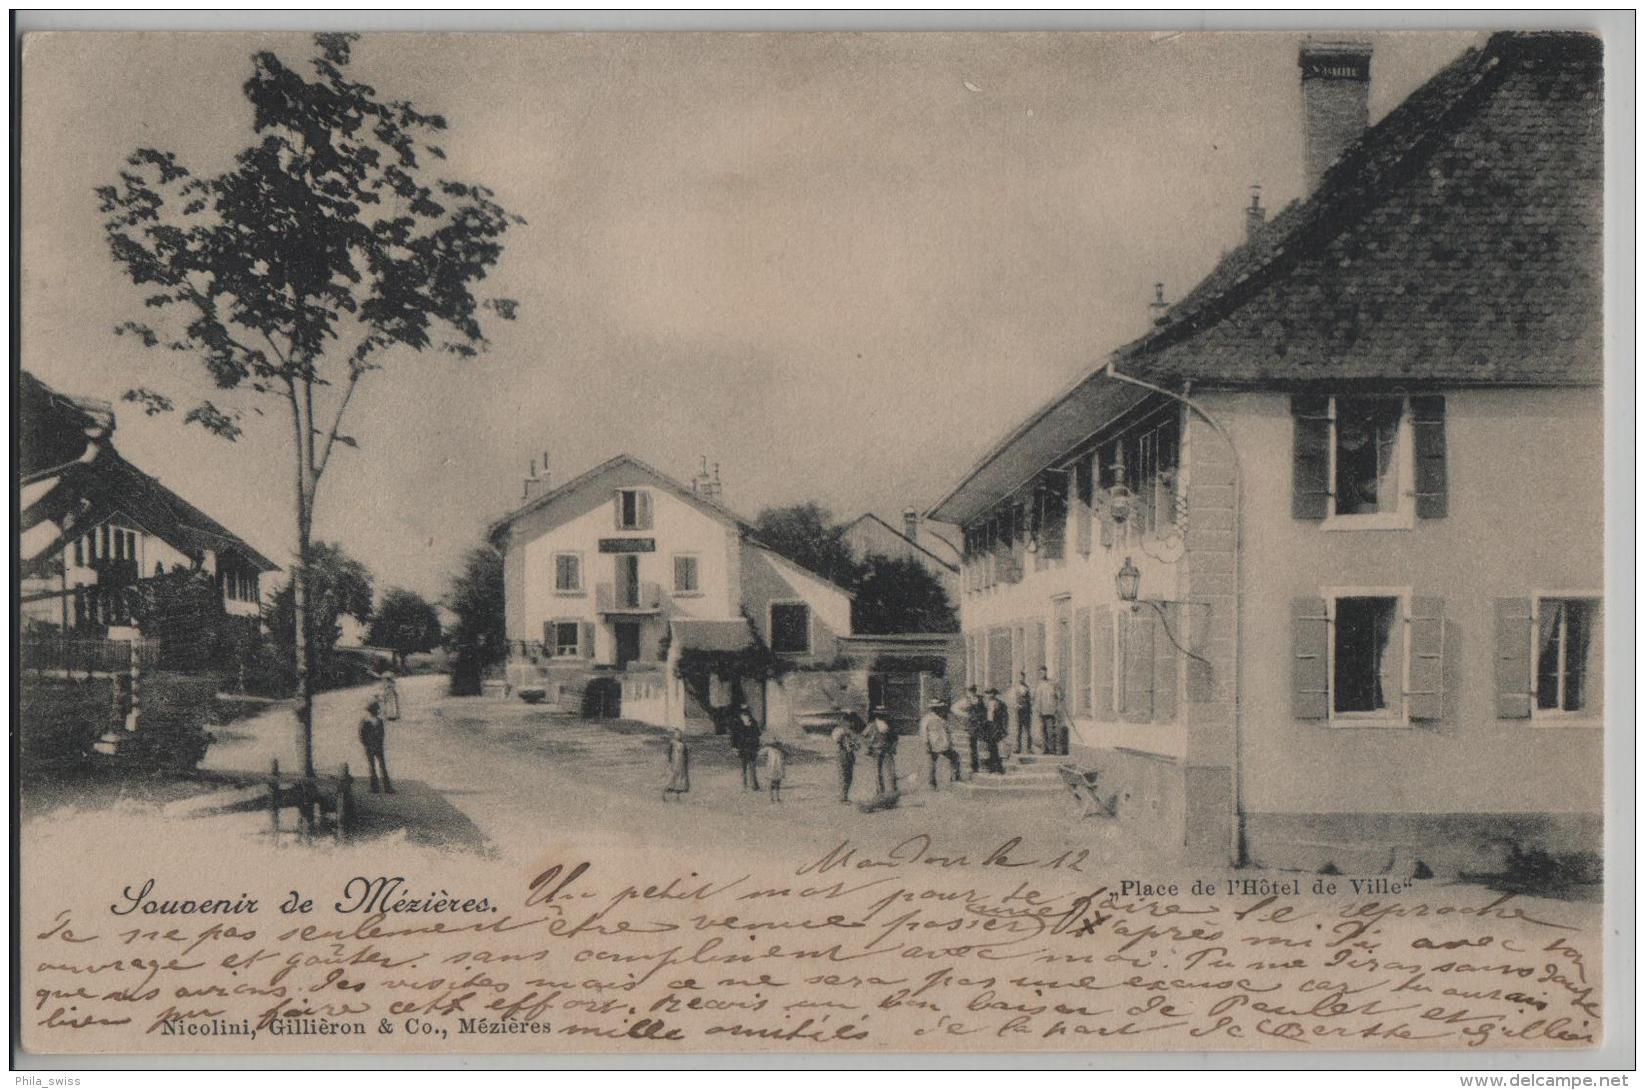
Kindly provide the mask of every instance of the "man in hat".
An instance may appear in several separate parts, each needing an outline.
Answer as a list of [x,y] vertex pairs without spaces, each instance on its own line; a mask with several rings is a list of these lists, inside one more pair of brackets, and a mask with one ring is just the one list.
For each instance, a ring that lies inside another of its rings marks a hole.
[[359,737],[368,758],[370,792],[377,793],[381,790],[387,793],[395,793],[390,781],[386,766],[385,749],[385,724],[380,714],[382,705],[374,697],[366,706],[366,715],[361,721],[359,727]]
[[986,726],[984,704],[978,693],[977,687],[973,684],[968,686],[965,695],[955,705],[953,709],[956,720],[967,735],[971,771],[974,776],[979,770],[979,748]]
[[985,724],[983,739],[988,749],[988,768],[993,773],[1003,775],[1004,769],[1000,751],[1000,743],[1009,736],[1009,710],[1001,699],[998,689],[991,686],[985,691],[986,701],[984,710]]
[[897,776],[895,764],[895,754],[898,738],[896,730],[889,722],[889,708],[876,705],[871,711],[871,717],[868,727],[867,754],[875,758],[879,795],[897,794]]
[[934,790],[938,787],[937,771],[939,758],[945,758],[951,765],[951,782],[958,782],[962,779],[960,756],[954,746],[947,719],[942,714],[947,705],[944,700],[932,699],[920,725],[922,739],[928,756],[928,778],[930,788]]

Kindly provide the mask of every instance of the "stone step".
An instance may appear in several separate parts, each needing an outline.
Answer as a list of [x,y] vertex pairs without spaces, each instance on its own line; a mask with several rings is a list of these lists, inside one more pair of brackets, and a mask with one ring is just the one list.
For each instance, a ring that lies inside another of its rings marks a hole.
[[1052,795],[1064,793],[1067,789],[1059,782],[1038,780],[1028,781],[984,774],[973,780],[969,780],[955,786],[959,790],[982,796],[1027,796]]
[[1013,759],[1016,763],[1027,766],[1047,766],[1070,765],[1074,764],[1076,759],[1072,756],[1036,754],[1019,754],[1014,755]]

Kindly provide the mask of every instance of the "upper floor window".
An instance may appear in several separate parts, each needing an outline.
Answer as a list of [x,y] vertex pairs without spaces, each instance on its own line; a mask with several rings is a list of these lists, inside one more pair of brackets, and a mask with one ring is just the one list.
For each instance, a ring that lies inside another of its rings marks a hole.
[[576,553],[556,553],[554,558],[555,566],[555,591],[560,592],[580,592],[583,588],[581,574],[581,555]]
[[1601,616],[1601,601],[1597,598],[1542,597],[1535,600],[1534,628],[1536,645],[1535,713],[1595,713],[1600,705],[1601,692],[1597,684],[1598,638]]
[[616,528],[622,530],[646,530],[652,528],[652,508],[650,491],[642,489],[621,489],[616,492],[614,499],[615,523]]
[[811,651],[810,617],[810,607],[804,602],[777,602],[770,605],[770,645],[773,652],[781,654],[805,654]]
[[700,589],[699,582],[698,559],[695,555],[676,554],[674,558],[674,592],[684,594],[697,593]]
[[[1125,506],[1125,526],[1128,531],[1145,536],[1161,534],[1176,526],[1180,459],[1180,416],[1174,408],[1149,416],[1099,447],[1101,486],[1111,500],[1121,489],[1130,496]],[[1104,544],[1111,544],[1111,530],[1104,525]]]
[[1293,517],[1323,520],[1329,528],[1406,528],[1417,518],[1440,518],[1447,514],[1445,404],[1443,396],[1294,396],[1293,400]]

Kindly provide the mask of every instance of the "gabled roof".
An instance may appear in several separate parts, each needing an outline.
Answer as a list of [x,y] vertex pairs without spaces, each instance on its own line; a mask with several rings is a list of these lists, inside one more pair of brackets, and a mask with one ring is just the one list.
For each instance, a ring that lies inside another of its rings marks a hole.
[[1498,33],[1444,68],[1345,151],[1307,198],[1292,204],[1254,238],[1230,253],[1147,334],[1125,346],[1006,434],[930,512],[931,518],[967,523],[1129,409],[1143,394],[1105,374],[1108,366],[1163,386],[1287,388],[1397,383],[1402,386],[1593,386],[1602,382],[1603,45],[1590,34]]
[[20,526],[25,530],[72,513],[76,523],[40,555],[47,558],[88,528],[99,524],[118,513],[190,557],[200,558],[204,550],[236,553],[260,571],[278,570],[277,565],[217,521],[132,464],[112,448],[99,444],[79,460],[32,475],[28,481],[43,487],[21,513]]
[[866,512],[846,525],[846,530],[864,521],[872,521],[890,533],[926,555],[950,571],[958,572],[960,568],[957,564],[938,555],[930,549],[909,537],[872,512]]
[[654,483],[712,517],[737,528],[746,535],[754,535],[754,528],[750,523],[712,498],[696,491],[629,454],[623,453],[595,466],[582,474],[529,500],[520,507],[492,523],[487,530],[487,538],[495,542],[500,533],[522,517],[580,489],[614,469],[626,465],[634,468],[653,479]]

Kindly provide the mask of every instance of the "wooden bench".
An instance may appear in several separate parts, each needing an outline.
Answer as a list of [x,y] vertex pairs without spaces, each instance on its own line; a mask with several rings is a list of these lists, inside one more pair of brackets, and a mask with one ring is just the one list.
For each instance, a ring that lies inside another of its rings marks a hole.
[[1058,765],[1058,771],[1065,784],[1070,788],[1081,808],[1080,818],[1093,816],[1099,813],[1108,817],[1115,817],[1114,809],[1097,791],[1098,772],[1091,770],[1085,770],[1066,765]]

